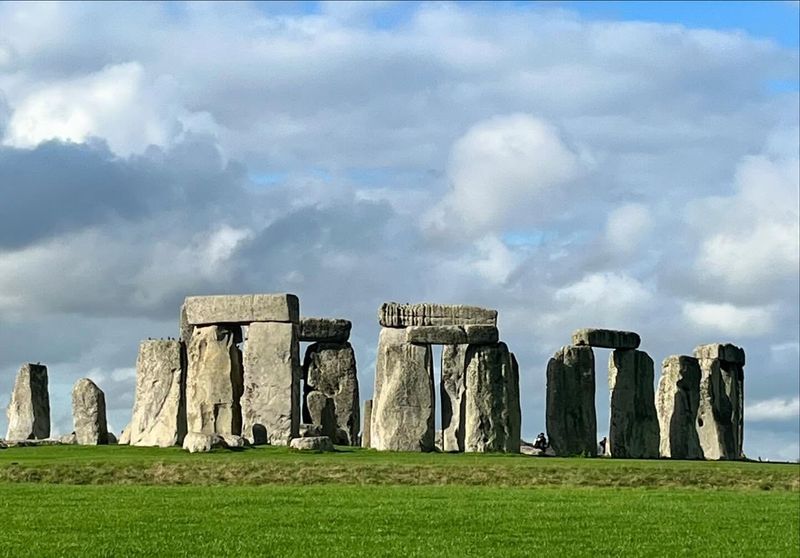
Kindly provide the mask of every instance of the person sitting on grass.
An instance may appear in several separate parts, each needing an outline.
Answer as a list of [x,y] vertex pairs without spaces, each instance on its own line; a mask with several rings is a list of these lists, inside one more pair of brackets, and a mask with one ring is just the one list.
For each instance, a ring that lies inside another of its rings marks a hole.
[[546,437],[544,433],[540,433],[535,440],[533,446],[536,450],[537,449],[544,451],[548,448],[548,442]]

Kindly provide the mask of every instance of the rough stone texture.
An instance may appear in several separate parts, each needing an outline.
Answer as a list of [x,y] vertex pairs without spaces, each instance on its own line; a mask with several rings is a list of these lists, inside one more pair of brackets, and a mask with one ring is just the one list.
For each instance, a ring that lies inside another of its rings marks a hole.
[[306,424],[304,423],[299,425],[299,437],[317,437],[323,435],[322,426],[318,424]]
[[[333,401],[335,418],[334,433],[331,439],[340,444],[353,445],[357,443],[360,426],[359,389],[355,355],[350,343],[338,344],[316,343],[309,346],[304,356],[303,371],[305,399],[307,405],[309,395],[314,392],[320,392]],[[317,423],[317,421],[304,411],[304,421]],[[344,438],[335,434],[336,429],[342,429],[345,433]]]
[[646,352],[635,350],[614,350],[609,358],[610,421],[607,448],[607,453],[612,457],[645,459],[659,457],[659,425],[655,406],[654,383],[654,364],[652,359]]
[[726,362],[743,366],[745,365],[745,353],[743,349],[732,344],[708,344],[699,346],[694,349],[694,357],[698,359],[718,359]]
[[327,452],[334,451],[334,447],[331,439],[326,436],[321,436],[317,437],[297,438],[291,440],[290,447],[293,449],[303,451],[308,451]]
[[174,340],[148,340],[140,342],[136,371],[136,390],[132,418],[128,428],[130,439],[130,445],[168,447],[181,443],[187,429],[185,403],[185,351],[182,342]]
[[456,345],[445,345],[442,351],[440,397],[442,409],[442,451],[449,452],[463,452],[465,448],[466,386],[466,359],[468,345],[460,344]]
[[365,448],[371,448],[371,422],[373,402],[371,399],[364,402],[364,406],[363,427],[361,437],[361,446]]
[[410,326],[406,328],[406,342],[410,343],[427,344],[463,344],[467,342],[467,338],[466,331],[461,326],[445,325],[437,325],[433,326]]
[[299,339],[301,341],[333,343],[346,343],[349,338],[352,324],[349,320],[341,319],[315,318],[304,318],[300,320]]
[[102,390],[88,378],[84,378],[77,381],[72,392],[72,410],[75,436],[79,445],[105,445],[108,439],[105,398]]
[[704,458],[715,460],[721,459],[730,460],[743,458],[743,365],[714,358],[700,358],[698,361],[701,369],[699,409],[697,423],[697,431]]
[[10,403],[7,409],[8,427],[6,440],[44,439],[50,436],[50,411],[47,369],[45,365],[26,363],[20,369],[17,375],[11,397]]
[[209,452],[214,448],[218,448],[225,447],[224,440],[220,435],[211,433],[211,434],[196,432],[188,432],[184,438],[182,448],[190,453]]
[[434,451],[434,440],[435,398],[433,388],[433,370],[431,347],[405,343],[405,330],[383,328],[380,334],[377,357],[371,428],[371,447],[380,450],[409,451]]
[[241,353],[235,344],[235,333],[224,326],[213,325],[195,328],[187,349],[188,361],[186,387],[186,410],[188,431],[205,434],[241,434],[242,416],[240,404],[243,388]]
[[701,373],[698,360],[692,357],[675,355],[665,359],[662,364],[662,375],[660,379],[656,396],[656,409],[658,416],[660,432],[660,457],[679,459],[703,459],[703,454],[699,441],[696,425],[699,405]]
[[585,328],[576,330],[572,335],[572,344],[576,346],[586,345],[595,347],[615,349],[635,349],[639,347],[641,340],[639,335],[634,332],[610,330],[604,329]]
[[248,324],[252,322],[286,322],[299,323],[299,300],[294,294],[279,294],[223,295],[209,296],[194,296],[185,298],[186,317],[187,323],[191,325],[232,324]]
[[59,437],[58,440],[61,444],[68,445],[77,445],[77,437],[74,431],[72,433],[64,435]]
[[191,339],[192,334],[194,327],[188,321],[186,310],[186,305],[187,304],[183,303],[180,308],[179,321],[179,340],[183,341],[187,345]]
[[298,436],[300,420],[300,369],[297,325],[289,323],[254,323],[249,326],[247,343],[245,347],[244,394],[242,398],[243,428],[244,436],[253,444],[288,445],[291,439]]
[[494,344],[499,342],[499,332],[497,327],[495,326],[479,324],[473,325],[465,325],[464,327],[467,338],[466,342],[469,344]]
[[116,436],[111,432],[107,432],[107,444],[112,445],[116,445],[118,444],[118,440]]
[[593,457],[597,454],[595,396],[595,373],[594,356],[590,346],[564,346],[548,361],[547,372],[546,427],[548,438],[555,454],[559,456],[587,455]]
[[507,369],[509,374],[507,378],[507,400],[508,420],[505,451],[508,453],[520,453],[521,431],[521,422],[522,418],[521,409],[519,383],[519,366],[516,358],[513,353],[509,353],[510,365]]
[[402,328],[410,326],[453,325],[482,324],[496,327],[497,311],[473,306],[432,304],[428,303],[412,304],[403,304],[390,302],[382,304],[378,314],[379,322],[382,327]]
[[122,431],[118,440],[118,445],[130,445],[130,437],[131,439],[130,430],[130,422]]
[[230,449],[238,449],[243,448],[249,445],[249,442],[243,437],[238,435],[228,434],[221,434],[222,441],[223,447]]
[[511,372],[511,363],[508,350],[504,342],[493,345],[471,345],[467,347],[465,381],[465,434],[464,451],[469,452],[506,452],[508,431],[508,385]]
[[320,427],[322,436],[326,436],[335,441],[337,434],[337,426],[336,409],[333,399],[318,391],[313,391],[306,394],[303,412],[305,421]]

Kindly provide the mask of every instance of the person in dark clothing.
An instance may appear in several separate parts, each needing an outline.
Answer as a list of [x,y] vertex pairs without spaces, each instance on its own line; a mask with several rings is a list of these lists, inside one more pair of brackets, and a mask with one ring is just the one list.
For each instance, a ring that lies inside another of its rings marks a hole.
[[539,434],[534,442],[533,447],[543,451],[547,449],[549,444],[546,437],[544,433],[539,433]]

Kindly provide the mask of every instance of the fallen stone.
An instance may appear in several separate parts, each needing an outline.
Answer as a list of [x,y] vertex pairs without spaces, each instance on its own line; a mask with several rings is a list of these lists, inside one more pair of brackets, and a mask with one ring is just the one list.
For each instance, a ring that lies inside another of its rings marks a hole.
[[238,449],[246,447],[250,445],[247,439],[241,436],[230,434],[221,434],[222,442],[223,447],[230,449]]
[[701,373],[698,360],[692,357],[675,355],[667,358],[662,362],[662,373],[656,395],[656,409],[659,421],[660,435],[660,445],[659,450],[661,457],[677,459],[702,459],[703,455],[696,428],[699,406]]
[[351,330],[351,321],[343,319],[313,318],[304,318],[300,320],[300,327],[299,340],[303,342],[344,343],[348,341]]
[[11,397],[10,403],[7,409],[8,425],[6,440],[43,439],[50,437],[50,411],[47,369],[45,365],[26,363],[20,369],[17,375]]
[[318,437],[323,435],[322,426],[318,424],[304,424],[299,425],[299,437],[303,438],[308,437]]
[[93,382],[87,378],[82,378],[76,383],[72,391],[72,409],[75,435],[79,445],[102,445],[107,444],[108,437],[105,399],[103,391]]
[[371,425],[373,401],[371,399],[364,402],[364,410],[363,425],[361,437],[361,446],[365,448],[371,448]]
[[197,432],[188,432],[184,438],[182,448],[190,453],[209,452],[213,449],[225,447],[223,438],[217,434],[209,434]]
[[337,432],[336,417],[336,411],[333,399],[328,397],[324,393],[317,391],[312,391],[306,395],[304,409],[304,420],[320,427],[322,436],[327,436],[332,440],[336,439]]
[[432,304],[428,303],[412,304],[401,304],[392,302],[382,304],[378,316],[380,325],[384,327],[401,328],[412,326],[454,325],[481,324],[496,326],[497,311],[473,306]]
[[380,334],[376,366],[375,386],[372,412],[371,441],[372,447],[379,450],[404,451],[434,451],[434,416],[435,401],[433,387],[433,370],[431,347],[405,343],[405,330],[383,328]]
[[[313,343],[306,351],[303,364],[304,391],[307,399],[311,392],[320,392],[333,401],[335,422],[331,439],[342,445],[353,445],[357,443],[360,422],[360,397],[355,355],[352,346],[348,343],[341,344]],[[340,427],[346,433],[344,441],[335,433]],[[312,417],[304,412],[304,421],[317,423]]]
[[499,342],[499,332],[497,326],[478,324],[469,324],[464,326],[467,338],[466,343],[474,345],[479,344],[494,344]]
[[72,431],[72,433],[60,436],[58,439],[61,444],[68,445],[75,445],[78,443],[76,433]]
[[582,346],[586,345],[594,347],[617,349],[635,349],[639,347],[641,341],[639,335],[633,332],[603,329],[585,328],[576,330],[572,335],[572,344],[576,346]]
[[130,445],[167,447],[180,444],[187,430],[184,387],[185,383],[184,371],[186,367],[184,345],[178,340],[147,340],[140,343],[136,369],[136,389],[132,417],[128,428]]
[[299,344],[296,325],[289,323],[252,323],[248,330],[248,338],[245,348],[244,379],[244,394],[242,398],[243,428],[244,435],[252,444],[288,445],[291,439],[298,436],[300,420],[300,379]]
[[466,355],[465,394],[465,452],[503,452],[506,448],[506,439],[508,432],[508,379],[511,374],[509,369],[511,365],[508,349],[504,343],[493,345],[484,345],[468,346]]
[[291,440],[290,445],[292,449],[303,451],[330,452],[334,451],[334,447],[331,439],[326,436],[320,436],[318,437],[296,438]]
[[635,350],[614,350],[609,358],[610,423],[607,444],[607,452],[611,457],[644,459],[659,458],[659,425],[655,407],[654,384],[654,363],[646,352]]
[[707,344],[701,345],[695,348],[693,353],[695,358],[700,359],[718,359],[725,362],[745,366],[745,353],[742,348],[731,344]]
[[406,328],[406,342],[410,343],[427,344],[464,344],[467,340],[467,336],[465,330],[459,326],[444,325],[442,326],[410,326]]
[[466,360],[468,345],[445,345],[442,351],[440,397],[442,409],[442,452],[465,452],[466,384]]
[[254,322],[290,322],[295,324],[299,322],[299,300],[294,294],[280,294],[223,295],[209,296],[194,296],[185,298],[186,322],[191,325],[234,324],[244,325]]
[[547,374],[546,427],[548,438],[555,454],[559,456],[571,456],[580,455],[593,456],[597,455],[595,396],[595,368],[592,348],[588,346],[564,346],[548,361]]

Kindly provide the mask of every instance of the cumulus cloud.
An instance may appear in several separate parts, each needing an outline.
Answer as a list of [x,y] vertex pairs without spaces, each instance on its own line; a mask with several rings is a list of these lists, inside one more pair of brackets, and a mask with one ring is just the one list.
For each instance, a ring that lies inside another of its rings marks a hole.
[[652,218],[649,210],[645,205],[637,203],[629,203],[613,209],[609,215],[606,225],[606,238],[612,248],[626,253],[633,252],[641,243],[646,241],[649,234],[653,227]]
[[800,415],[800,397],[794,397],[789,399],[783,398],[775,398],[763,401],[759,401],[746,405],[745,414],[748,420],[761,422],[765,421],[786,420],[797,419]]
[[739,307],[726,303],[721,304],[688,302],[683,305],[682,310],[684,317],[698,329],[724,335],[733,335],[746,337],[758,336],[770,331],[773,325],[773,316],[771,308],[757,307]]

